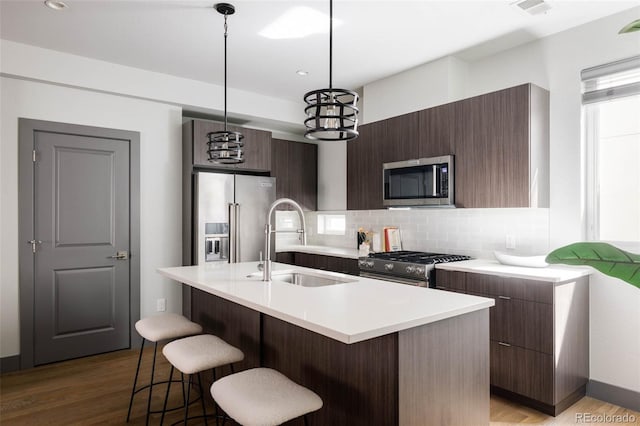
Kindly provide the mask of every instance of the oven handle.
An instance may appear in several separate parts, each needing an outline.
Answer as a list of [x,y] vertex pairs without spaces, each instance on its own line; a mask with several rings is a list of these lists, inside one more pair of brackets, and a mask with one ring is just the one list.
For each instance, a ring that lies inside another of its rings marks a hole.
[[391,277],[391,276],[361,271],[360,272],[359,276],[363,277],[382,280],[401,284],[405,284],[410,285],[422,287],[428,287],[427,281],[402,278],[398,277]]

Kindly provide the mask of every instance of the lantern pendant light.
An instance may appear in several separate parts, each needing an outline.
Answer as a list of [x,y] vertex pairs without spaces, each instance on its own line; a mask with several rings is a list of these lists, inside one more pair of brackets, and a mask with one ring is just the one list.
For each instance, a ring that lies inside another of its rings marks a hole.
[[303,96],[306,104],[305,111],[307,117],[304,122],[306,128],[305,137],[309,139],[328,141],[342,141],[354,139],[358,137],[357,127],[358,123],[358,110],[357,106],[358,94],[351,90],[333,88],[332,83],[333,7],[333,0],[330,0],[329,58],[329,88],[310,91]]
[[236,164],[244,162],[243,151],[243,144],[242,140],[244,136],[238,132],[229,131],[227,127],[227,38],[228,34],[227,27],[227,16],[235,13],[235,9],[233,5],[226,3],[220,3],[213,5],[217,12],[224,15],[224,131],[211,132],[207,134],[208,140],[207,145],[208,161],[219,164]]

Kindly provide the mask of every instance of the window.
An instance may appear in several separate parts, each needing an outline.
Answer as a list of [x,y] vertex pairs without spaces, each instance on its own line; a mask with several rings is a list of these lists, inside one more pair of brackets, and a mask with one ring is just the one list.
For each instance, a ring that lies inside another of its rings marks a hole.
[[624,241],[640,241],[640,56],[582,71],[584,132],[587,149],[587,235],[590,240]]
[[331,235],[345,235],[346,225],[346,219],[345,215],[331,214],[318,214],[317,219],[317,230],[318,234]]

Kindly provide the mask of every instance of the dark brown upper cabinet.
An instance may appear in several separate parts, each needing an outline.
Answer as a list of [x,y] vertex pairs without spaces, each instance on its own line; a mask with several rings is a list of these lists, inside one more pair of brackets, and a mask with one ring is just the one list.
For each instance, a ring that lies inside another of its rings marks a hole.
[[547,91],[531,84],[526,84],[479,96],[455,103],[455,125],[454,148],[456,172],[456,207],[549,207],[549,96]]
[[192,120],[183,124],[183,142],[186,146],[182,154],[191,156],[192,166],[220,169],[245,170],[249,171],[268,172],[271,170],[271,132],[230,125],[226,126],[228,130],[243,133],[244,151],[245,162],[237,165],[230,165],[216,164],[208,161],[207,146],[207,134],[211,132],[224,130],[224,123],[202,120]]
[[457,207],[479,208],[486,207],[549,207],[549,93],[531,83],[359,126],[360,138],[347,143],[347,208],[351,210],[382,209],[382,163],[453,154],[455,158],[455,203]]
[[[299,203],[304,210],[317,211],[317,148],[316,144],[273,139],[271,145],[271,155],[272,161],[271,176],[276,177],[276,198],[290,198]],[[282,205],[282,209],[292,209],[287,205]]]
[[383,208],[382,193],[382,166],[387,138],[387,127],[384,120],[359,127],[360,134],[357,139],[347,142],[347,209],[352,210],[358,210],[379,209]]

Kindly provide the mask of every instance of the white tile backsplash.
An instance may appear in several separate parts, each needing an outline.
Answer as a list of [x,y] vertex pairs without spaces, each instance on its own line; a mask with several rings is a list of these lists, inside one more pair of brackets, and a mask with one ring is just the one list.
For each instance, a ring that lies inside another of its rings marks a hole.
[[[293,231],[301,229],[300,221],[298,213],[295,211],[280,211],[276,210],[275,215],[275,221],[274,225],[276,230],[281,231]],[[300,234],[292,232],[281,232],[275,234],[276,242],[277,247],[300,244]],[[305,220],[307,223],[307,229],[309,229],[309,218],[305,216]],[[315,226],[315,217],[314,220],[314,228]],[[312,244],[309,240],[308,244]],[[306,236],[309,239],[309,235]]]
[[[549,250],[549,209],[514,208],[510,209],[429,209],[425,208],[406,210],[377,210],[355,211],[305,212],[308,231],[308,244],[352,248],[356,248],[356,233],[359,227],[379,233],[384,226],[396,226],[400,228],[402,239],[403,249],[410,250],[465,254],[477,258],[493,258],[493,251],[498,250],[523,255],[533,255],[546,254]],[[317,213],[346,214],[346,236],[327,235],[317,235]],[[507,234],[515,236],[516,248],[508,251],[505,246]]]

